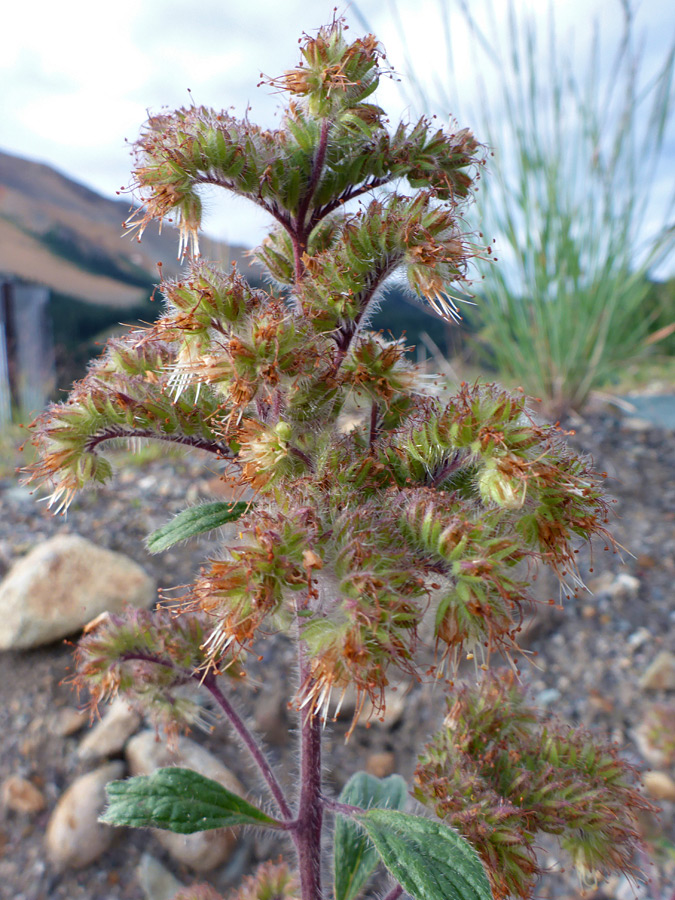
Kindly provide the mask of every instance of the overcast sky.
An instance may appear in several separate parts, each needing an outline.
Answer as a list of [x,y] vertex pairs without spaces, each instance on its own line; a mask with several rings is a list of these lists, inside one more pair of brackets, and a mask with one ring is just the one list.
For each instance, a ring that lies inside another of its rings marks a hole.
[[[228,109],[240,116],[250,102],[252,121],[272,125],[281,98],[266,88],[256,88],[261,72],[274,77],[298,62],[297,40],[303,31],[311,32],[331,19],[336,0],[115,0],[106,3],[87,0],[25,0],[4,5],[2,19],[0,149],[47,163],[108,196],[129,182],[131,161],[126,140],[133,141],[148,112],[194,103]],[[413,64],[420,77],[431,82],[444,67],[439,5],[453,6],[454,0],[397,0],[399,22],[389,0],[358,0],[358,8],[386,48],[389,63],[402,72],[406,62],[401,43],[401,25]],[[594,20],[600,18],[603,37],[610,45],[621,29],[619,0],[558,0],[554,3],[560,45],[568,51],[573,31],[581,54]],[[667,0],[635,0],[638,24],[646,36],[647,59],[662,59],[675,27],[675,6]],[[231,243],[254,244],[261,235],[262,222],[243,205],[223,208],[212,202],[206,230]],[[473,44],[462,36],[460,17],[456,19],[455,68],[470,73]],[[393,117],[407,113],[398,85],[387,82],[377,99]],[[344,13],[355,37],[364,32],[357,11],[346,3],[337,9]],[[514,0],[517,9],[541,17],[547,4],[538,0]],[[501,22],[507,7],[507,0],[494,0],[491,15]],[[480,16],[488,0],[469,0],[472,11]],[[470,76],[460,89],[470,97],[474,88]]]

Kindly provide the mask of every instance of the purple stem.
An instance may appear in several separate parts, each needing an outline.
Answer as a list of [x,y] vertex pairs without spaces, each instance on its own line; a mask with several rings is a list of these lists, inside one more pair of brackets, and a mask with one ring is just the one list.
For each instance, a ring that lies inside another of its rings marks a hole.
[[377,403],[373,402],[371,406],[370,422],[369,445],[372,447],[378,435],[379,429],[378,425],[379,407]]
[[184,435],[179,433],[171,435],[150,429],[137,429],[130,427],[118,425],[113,425],[96,434],[90,436],[85,444],[85,449],[89,452],[94,452],[98,445],[109,440],[140,438],[146,438],[184,445],[193,448],[205,450],[224,458],[235,458],[236,456],[226,444],[217,441],[213,441],[197,436]]
[[323,800],[321,794],[321,718],[311,710],[305,713],[301,712],[301,768],[300,772],[301,786],[298,816],[294,826],[293,835],[298,857],[298,866],[303,900],[321,900],[321,844],[323,813]]
[[303,256],[306,251],[308,238],[311,229],[307,227],[307,215],[312,198],[318,186],[326,155],[330,125],[329,120],[323,120],[321,128],[319,142],[313,163],[311,176],[306,192],[300,202],[294,226],[287,229],[291,239],[294,253],[295,279],[297,286],[304,275],[305,267]]
[[[297,854],[302,900],[321,900],[321,845],[324,803],[322,792],[321,743],[322,730],[320,717],[316,714],[311,701],[309,708],[298,712],[301,736],[300,793],[297,819],[293,824],[292,834]],[[297,650],[299,683],[309,691],[312,686],[311,671],[307,657],[307,647],[301,636],[300,619],[299,614],[309,606],[310,597],[296,597]]]
[[256,740],[232,705],[219,688],[214,673],[208,672],[205,676],[199,671],[192,672],[176,665],[172,662],[150,654],[139,652],[131,652],[120,655],[122,660],[134,660],[154,663],[182,673],[187,680],[194,680],[203,685],[211,694],[227,717],[257,765],[279,809],[287,823],[292,820],[293,816],[282,789],[277,780],[262,750]]
[[324,808],[329,811],[350,817],[359,815],[364,813],[364,809],[356,806],[345,804],[331,798],[325,797],[324,796],[323,801]]
[[282,789],[271,768],[268,761],[258,743],[232,705],[219,688],[212,672],[203,677],[197,672],[195,678],[201,682],[214,698],[230,721],[245,746],[255,761],[273,796],[284,818],[287,822],[294,819]]
[[385,896],[382,900],[396,900],[403,893],[403,889],[400,884],[396,884]]

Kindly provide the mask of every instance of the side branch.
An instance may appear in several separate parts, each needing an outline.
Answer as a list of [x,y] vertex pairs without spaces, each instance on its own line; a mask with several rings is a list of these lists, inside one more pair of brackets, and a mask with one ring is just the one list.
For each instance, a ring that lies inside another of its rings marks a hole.
[[168,434],[148,429],[136,429],[118,425],[111,426],[96,434],[91,436],[84,445],[84,451],[89,452],[94,452],[98,445],[106,441],[139,438],[160,440],[210,452],[222,458],[235,459],[237,455],[225,444],[217,441],[211,441],[201,437],[181,434]]
[[180,673],[185,682],[194,681],[204,686],[227,717],[244,745],[253,758],[273,797],[286,822],[291,822],[293,816],[283,791],[268,761],[258,743],[246,726],[242,718],[218,686],[215,675],[211,672],[204,673],[197,670],[189,670],[177,665],[172,661],[150,653],[143,653],[136,650],[120,654],[120,660],[124,662],[148,662]]
[[352,340],[357,333],[373,297],[386,279],[396,269],[403,259],[403,253],[395,253],[385,257],[377,268],[375,268],[366,286],[358,295],[359,311],[354,319],[346,322],[336,331],[335,339],[338,350],[331,375],[336,375],[349,350]]
[[318,186],[324,164],[327,149],[330,126],[329,120],[324,119],[321,126],[319,143],[315,157],[313,161],[311,176],[307,189],[300,203],[297,217],[298,227],[298,231],[304,235],[308,232],[305,221],[310,204]]
[[207,184],[220,187],[251,201],[262,208],[283,226],[290,233],[292,229],[292,224],[290,216],[282,212],[276,203],[270,203],[265,200],[259,195],[238,190],[234,183],[225,179],[212,175],[203,175],[194,179],[195,183],[200,184]]
[[168,668],[180,674],[186,683],[192,680],[204,686],[211,694],[236,731],[242,742],[253,758],[261,773],[284,819],[289,823],[293,817],[283,791],[258,743],[232,705],[219,688],[215,675],[210,671],[204,676],[201,671],[184,669],[171,661],[149,653],[132,651],[120,655],[120,660],[148,662]]
[[395,180],[395,175],[388,175],[370,179],[361,185],[346,189],[336,198],[315,210],[309,220],[307,230],[309,234],[317,224],[324,218],[345,204],[350,200],[368,193],[377,188],[390,183]]
[[212,695],[229,720],[258,767],[281,813],[286,821],[292,820],[293,816],[283,791],[267,759],[258,743],[232,705],[219,688],[215,676],[211,671],[204,676],[200,673],[195,673],[193,677],[202,684]]

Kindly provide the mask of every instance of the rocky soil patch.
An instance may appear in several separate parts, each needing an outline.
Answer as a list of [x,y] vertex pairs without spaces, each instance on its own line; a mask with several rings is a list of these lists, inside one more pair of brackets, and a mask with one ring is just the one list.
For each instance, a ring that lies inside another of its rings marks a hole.
[[[605,412],[574,423],[576,448],[592,454],[599,469],[608,472],[607,489],[617,500],[612,531],[625,550],[618,556],[597,545],[592,558],[582,551],[579,563],[592,590],[567,600],[564,614],[544,606],[527,637],[528,648],[535,654],[523,673],[540,705],[617,742],[623,754],[647,773],[644,789],[664,808],[659,822],[647,822],[650,856],[640,862],[653,881],[637,894],[643,900],[671,900],[675,886],[675,448],[672,433]],[[79,709],[87,700],[74,695],[68,682],[73,647],[59,641],[28,650],[10,649],[0,652],[0,896],[19,900],[170,900],[180,886],[205,878],[224,892],[259,861],[287,849],[249,831],[232,840],[203,875],[182,848],[163,846],[152,833],[90,826],[73,843],[71,831],[84,822],[95,823],[101,771],[129,772],[134,746],[144,746],[143,723],[118,707],[105,727],[90,732],[88,719]],[[174,586],[188,583],[208,554],[217,552],[217,542],[199,539],[154,558],[144,551],[143,538],[186,505],[217,497],[222,489],[211,459],[171,456],[122,466],[113,485],[79,496],[65,518],[54,517],[11,477],[0,481],[0,577],[53,536],[81,535],[98,547],[133,559],[169,597]],[[348,719],[326,729],[327,778],[336,791],[357,767],[383,776],[395,770],[410,779],[420,736],[430,732],[443,713],[442,697],[429,685],[418,686],[392,704],[385,722],[357,728],[349,744],[344,742]],[[250,686],[237,688],[234,700],[247,711],[290,787],[295,777],[297,755],[292,713],[286,705],[292,669],[291,646],[280,637],[263,649],[263,658],[250,667]],[[547,844],[543,851],[551,872],[538,889],[537,900],[630,900],[634,889],[623,877],[583,891]],[[224,725],[210,734],[191,734],[201,752],[212,751],[255,801],[262,791],[242,752]],[[75,798],[63,819],[61,836],[53,837],[66,799],[74,790]],[[556,589],[543,577],[539,589],[544,600]],[[82,791],[83,777],[95,785]]]

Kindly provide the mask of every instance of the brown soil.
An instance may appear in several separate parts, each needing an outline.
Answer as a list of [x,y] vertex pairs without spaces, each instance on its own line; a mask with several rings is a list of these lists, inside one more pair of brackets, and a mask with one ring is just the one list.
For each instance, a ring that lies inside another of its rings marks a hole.
[[[663,693],[644,694],[637,682],[659,650],[675,651],[675,481],[675,445],[671,432],[649,428],[634,430],[629,423],[606,413],[578,423],[575,445],[593,454],[597,467],[609,473],[608,490],[617,500],[613,533],[627,550],[622,557],[598,550],[589,580],[626,572],[639,578],[637,596],[614,594],[603,589],[571,601],[565,614],[540,617],[529,641],[538,656],[524,674],[538,700],[574,724],[583,724],[618,742],[624,755],[646,769],[632,736],[649,702],[674,699]],[[186,885],[196,879],[166,858],[149,832],[121,831],[112,849],[88,869],[55,873],[46,859],[42,835],[60,793],[84,770],[75,753],[81,734],[61,738],[50,729],[55,711],[78,703],[68,684],[72,647],[60,643],[25,653],[0,653],[0,785],[12,774],[28,778],[45,794],[47,809],[30,816],[0,808],[0,897],[23,900],[143,900],[135,869],[145,849],[164,862]],[[186,504],[212,497],[218,483],[208,461],[197,458],[160,458],[137,466],[124,465],[112,486],[80,496],[66,518],[54,518],[10,477],[0,481],[0,576],[12,562],[49,535],[76,532],[101,545],[125,553],[140,562],[164,588],[189,582],[214,544],[198,540],[155,558],[144,553],[143,538]],[[442,697],[427,685],[415,687],[407,697],[402,717],[397,722],[357,729],[348,745],[343,740],[347,724],[326,728],[325,746],[328,784],[337,791],[352,771],[364,767],[371,753],[392,752],[399,772],[410,779],[420,738],[430,731],[443,711]],[[262,660],[251,670],[252,689],[240,689],[234,699],[244,708],[266,708],[269,753],[291,787],[296,776],[296,741],[293,732],[286,740],[284,726],[291,648],[283,638],[270,642]],[[673,804],[665,804],[660,823],[648,823],[651,863],[655,882],[639,896],[645,900],[669,900],[675,880],[675,834]],[[628,900],[619,880],[584,895],[573,873],[557,871],[542,879],[537,899],[591,897],[597,900]],[[223,891],[259,860],[285,849],[268,845],[246,831],[231,862],[210,878]],[[258,786],[236,743],[223,726],[210,736],[194,735],[217,752],[256,796]],[[556,852],[547,845],[548,863],[558,869]]]

